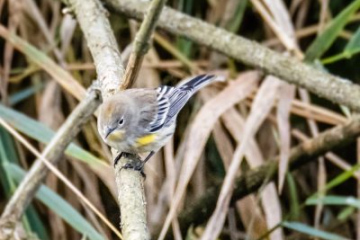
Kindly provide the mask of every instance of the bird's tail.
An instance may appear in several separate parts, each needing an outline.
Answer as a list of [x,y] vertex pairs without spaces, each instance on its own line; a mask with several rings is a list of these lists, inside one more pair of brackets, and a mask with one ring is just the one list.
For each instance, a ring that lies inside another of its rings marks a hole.
[[203,75],[199,75],[191,78],[187,80],[185,80],[185,82],[179,86],[177,87],[180,89],[186,91],[193,91],[194,94],[196,92],[200,89],[215,81],[223,81],[225,80],[224,77],[220,76],[205,74]]

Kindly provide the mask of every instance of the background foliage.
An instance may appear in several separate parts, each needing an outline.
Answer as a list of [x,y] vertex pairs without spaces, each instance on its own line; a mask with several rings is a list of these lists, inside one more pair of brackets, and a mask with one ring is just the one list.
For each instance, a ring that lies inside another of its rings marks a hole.
[[[136,87],[154,87],[161,84],[176,85],[181,79],[193,74],[199,70],[228,75],[237,91],[216,99],[225,104],[232,97],[239,98],[211,127],[211,136],[190,130],[193,123],[198,125],[198,130],[205,126],[204,122],[217,116],[213,112],[204,110],[204,105],[222,91],[228,91],[224,85],[217,85],[207,88],[191,100],[179,116],[177,130],[173,140],[150,161],[146,168],[147,177],[145,182],[150,229],[155,233],[161,226],[168,212],[169,203],[173,200],[173,189],[180,175],[179,167],[186,151],[201,154],[201,160],[186,192],[181,209],[185,209],[205,192],[208,187],[224,178],[227,167],[237,145],[242,141],[251,141],[252,145],[242,164],[242,171],[258,166],[271,157],[280,154],[286,155],[290,147],[327,129],[344,122],[353,114],[347,109],[274,79],[262,78],[252,72],[247,66],[191,42],[158,29],[151,49],[145,59],[143,68],[136,83]],[[26,46],[20,51],[14,49],[3,34],[0,40],[0,55],[1,93],[0,116],[30,140],[39,150],[43,148],[76,105],[79,95],[68,92],[73,86],[61,82],[65,77],[56,68],[64,68],[86,89],[96,77],[91,57],[82,34],[73,17],[62,13],[64,6],[60,1],[47,0],[39,1],[32,0],[8,1],[2,0],[0,4],[0,23],[37,49]],[[284,179],[284,186],[281,192],[273,184],[231,205],[221,239],[302,239],[311,236],[326,239],[360,239],[359,190],[360,174],[356,171],[359,166],[359,144],[355,144],[328,154],[293,172],[283,172],[279,179]],[[167,2],[171,7],[255,41],[284,54],[303,55],[306,61],[319,69],[359,82],[360,25],[359,0],[304,1],[292,0],[281,1],[235,0],[220,1],[212,0],[180,0]],[[40,239],[79,239],[85,235],[93,239],[115,238],[108,228],[89,210],[83,206],[70,190],[51,173],[23,218],[22,223],[25,231],[36,234]],[[98,136],[95,116],[68,149],[59,168],[83,194],[118,227],[119,215],[110,152]],[[4,129],[0,127],[0,212],[19,182],[36,158]],[[137,23],[122,16],[109,13],[113,29],[124,58],[138,27]],[[205,225],[192,226],[182,238],[197,239],[201,234]],[[242,139],[243,128],[261,123],[254,138]],[[284,43],[282,36],[290,36],[298,46],[295,52]],[[186,144],[195,134],[200,141],[190,147]],[[251,91],[246,92],[245,80],[252,80]],[[56,62],[55,66],[44,60],[44,54]],[[274,2],[284,4],[285,8],[273,8]],[[280,31],[276,31],[271,24],[274,19]],[[254,122],[244,121],[254,117]],[[50,77],[49,70],[57,77]],[[194,121],[197,117],[205,121]],[[206,218],[199,221],[206,224]],[[242,93],[245,97],[239,102]],[[206,143],[202,148],[200,142]]]

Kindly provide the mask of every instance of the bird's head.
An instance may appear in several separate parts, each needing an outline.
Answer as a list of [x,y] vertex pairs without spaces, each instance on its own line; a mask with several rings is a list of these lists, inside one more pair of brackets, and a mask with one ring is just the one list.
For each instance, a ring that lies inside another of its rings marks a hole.
[[98,118],[98,129],[100,134],[102,138],[106,143],[122,141],[125,137],[126,133],[132,117],[130,100],[124,95],[120,93],[109,98],[101,105]]

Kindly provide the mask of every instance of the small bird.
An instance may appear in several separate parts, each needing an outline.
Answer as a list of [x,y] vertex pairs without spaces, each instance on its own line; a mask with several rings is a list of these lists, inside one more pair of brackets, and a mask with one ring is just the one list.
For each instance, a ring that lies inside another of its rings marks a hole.
[[176,119],[178,114],[193,94],[203,87],[215,81],[220,81],[224,79],[211,75],[199,75],[185,81],[184,83],[176,87],[166,86],[161,86],[155,89],[141,88],[128,89],[120,92],[110,97],[101,105],[98,120],[98,130],[104,142],[113,148],[117,149],[121,153],[114,159],[114,167],[123,154],[135,154],[149,152],[149,155],[139,164],[135,166],[126,164],[125,168],[132,168],[139,171],[143,174],[143,169],[144,165],[160,148],[164,146],[174,133],[176,125]]

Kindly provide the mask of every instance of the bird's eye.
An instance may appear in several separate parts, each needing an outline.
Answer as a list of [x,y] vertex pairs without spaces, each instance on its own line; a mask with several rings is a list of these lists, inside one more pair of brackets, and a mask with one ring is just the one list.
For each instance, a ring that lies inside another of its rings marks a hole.
[[119,121],[119,125],[123,125],[124,123],[124,118],[121,118]]

